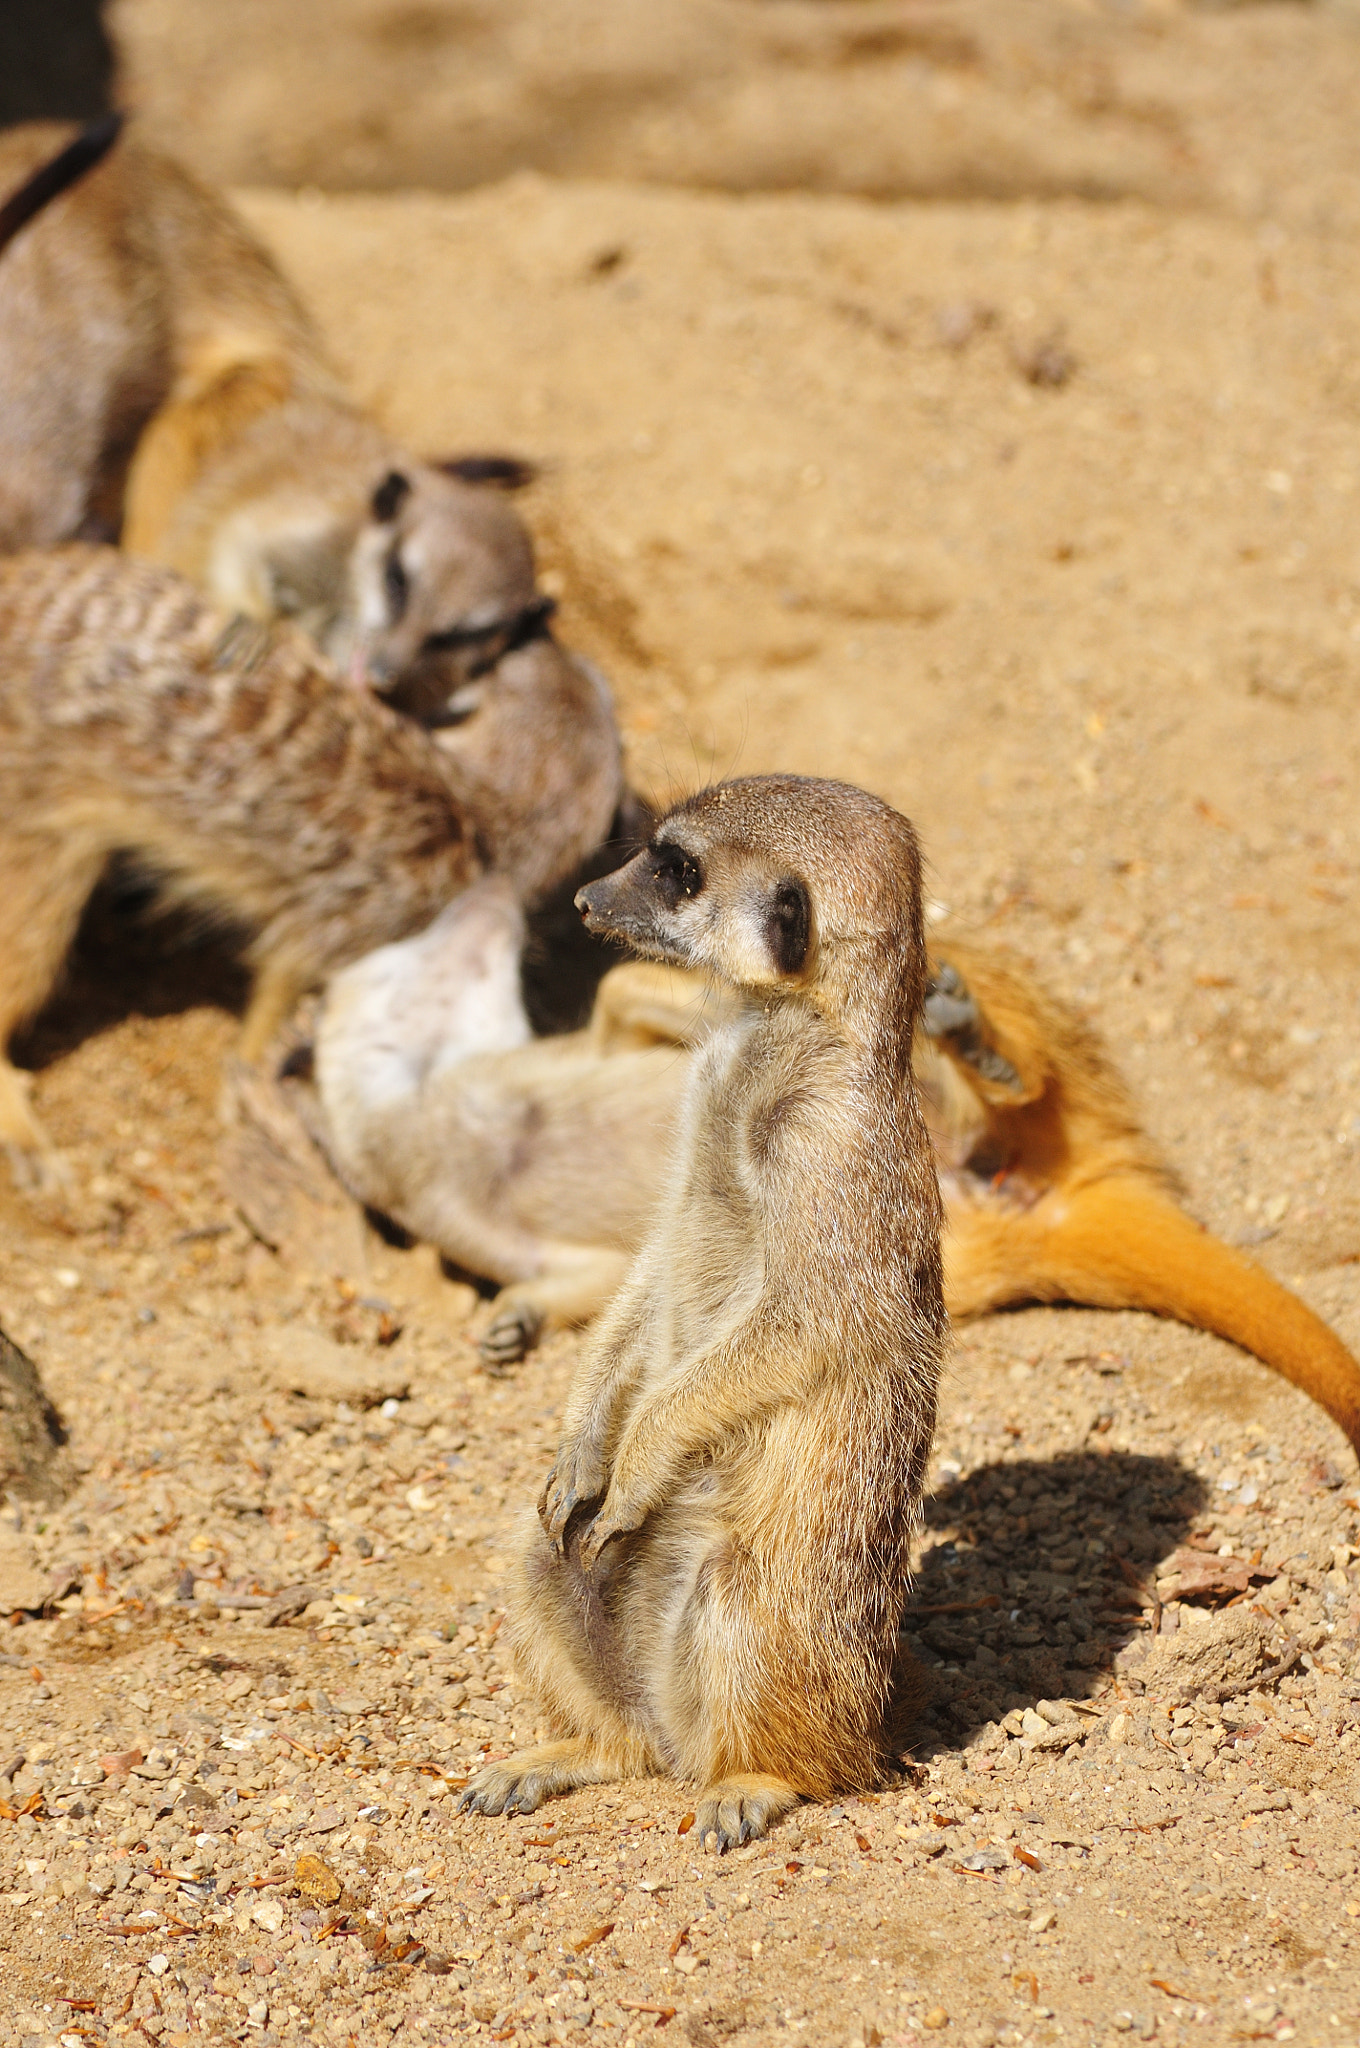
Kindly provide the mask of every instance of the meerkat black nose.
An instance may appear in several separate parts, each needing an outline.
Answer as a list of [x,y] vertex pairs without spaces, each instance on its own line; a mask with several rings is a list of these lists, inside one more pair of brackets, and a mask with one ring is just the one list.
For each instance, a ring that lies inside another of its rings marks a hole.
[[580,889],[576,894],[574,899],[575,907],[587,923],[600,914],[600,908],[595,902],[592,888],[588,886]]

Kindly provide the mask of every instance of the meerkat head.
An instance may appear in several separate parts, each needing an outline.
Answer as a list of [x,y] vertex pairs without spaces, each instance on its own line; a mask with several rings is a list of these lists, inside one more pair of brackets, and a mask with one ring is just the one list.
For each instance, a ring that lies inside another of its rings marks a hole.
[[580,890],[575,900],[589,928],[655,958],[694,967],[751,990],[802,991],[822,1006],[838,1007],[873,981],[880,1000],[888,1000],[890,982],[914,1011],[921,1001],[925,973],[918,844],[911,823],[878,799],[849,785],[807,777],[748,777],[703,791],[676,806],[659,822],[647,847],[624,868]]
[[513,647],[544,630],[552,607],[536,590],[532,543],[523,523],[500,491],[468,483],[427,465],[391,471],[374,486],[367,517],[350,555],[346,609],[330,652],[350,666],[353,675],[416,717],[436,715],[463,684]]

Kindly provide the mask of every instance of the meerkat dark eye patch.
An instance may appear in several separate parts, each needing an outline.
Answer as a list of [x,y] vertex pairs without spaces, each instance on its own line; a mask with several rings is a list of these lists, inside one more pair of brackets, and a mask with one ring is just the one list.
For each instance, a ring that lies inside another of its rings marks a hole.
[[409,579],[398,550],[394,549],[389,555],[384,566],[384,588],[387,600],[389,625],[395,625],[404,616],[409,600]]
[[775,886],[766,918],[767,939],[774,963],[780,974],[791,975],[799,973],[805,964],[811,936],[811,914],[809,897],[805,885],[797,877],[784,877]]
[[701,864],[678,846],[664,843],[654,849],[653,877],[665,907],[673,911],[682,898],[694,898],[704,888],[704,876]]
[[391,471],[375,489],[371,502],[372,517],[379,523],[386,524],[394,518],[412,489],[409,478],[400,472]]

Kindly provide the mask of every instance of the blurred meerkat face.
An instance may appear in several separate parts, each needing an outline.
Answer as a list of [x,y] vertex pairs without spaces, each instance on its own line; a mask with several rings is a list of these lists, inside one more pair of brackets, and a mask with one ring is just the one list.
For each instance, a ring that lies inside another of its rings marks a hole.
[[466,484],[423,466],[408,473],[392,470],[374,490],[369,515],[350,557],[346,611],[331,652],[350,667],[352,678],[388,696],[412,673],[421,676],[420,697],[442,701],[471,676],[535,613],[540,626],[547,613],[536,593],[532,544],[517,514],[496,491]]

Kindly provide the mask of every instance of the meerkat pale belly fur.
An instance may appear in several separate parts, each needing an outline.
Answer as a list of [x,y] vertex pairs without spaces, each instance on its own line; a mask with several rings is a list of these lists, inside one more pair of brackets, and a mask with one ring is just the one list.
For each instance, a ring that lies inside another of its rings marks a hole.
[[500,877],[488,877],[467,891],[425,931],[341,970],[328,985],[315,1032],[314,1063],[327,1151],[343,1182],[358,1199],[503,1289],[482,1347],[488,1365],[514,1362],[549,1322],[584,1321],[614,1293],[645,1234],[661,1161],[668,1155],[688,1066],[674,1046],[581,1060],[579,1034],[531,1038],[520,985],[526,922],[515,894]]
[[742,991],[739,1015],[717,1028],[695,1059],[678,1144],[651,1236],[597,1332],[571,1388],[556,1462],[514,1577],[512,1612],[517,1659],[565,1738],[482,1770],[462,1802],[483,1813],[531,1809],[551,1792],[636,1771],[672,1772],[700,1783],[699,1836],[721,1848],[761,1832],[796,1799],[872,1782],[880,1768],[908,1558],[931,1438],[946,1326],[941,1290],[939,1188],[911,1071],[911,1044],[925,979],[917,844],[908,821],[857,789],[795,778],[754,778],[709,790],[672,811],[642,855],[579,896],[588,921],[650,955],[704,968]]
[[59,973],[85,902],[112,852],[130,852],[163,881],[167,893],[238,920],[255,933],[249,954],[257,975],[241,1050],[256,1057],[296,996],[346,962],[423,925],[484,866],[475,817],[495,809],[484,789],[419,727],[341,682],[302,634],[226,619],[182,579],[106,549],[74,547],[0,561],[0,1138],[21,1177],[41,1178],[51,1153],[5,1052],[16,1028],[40,1008]]

